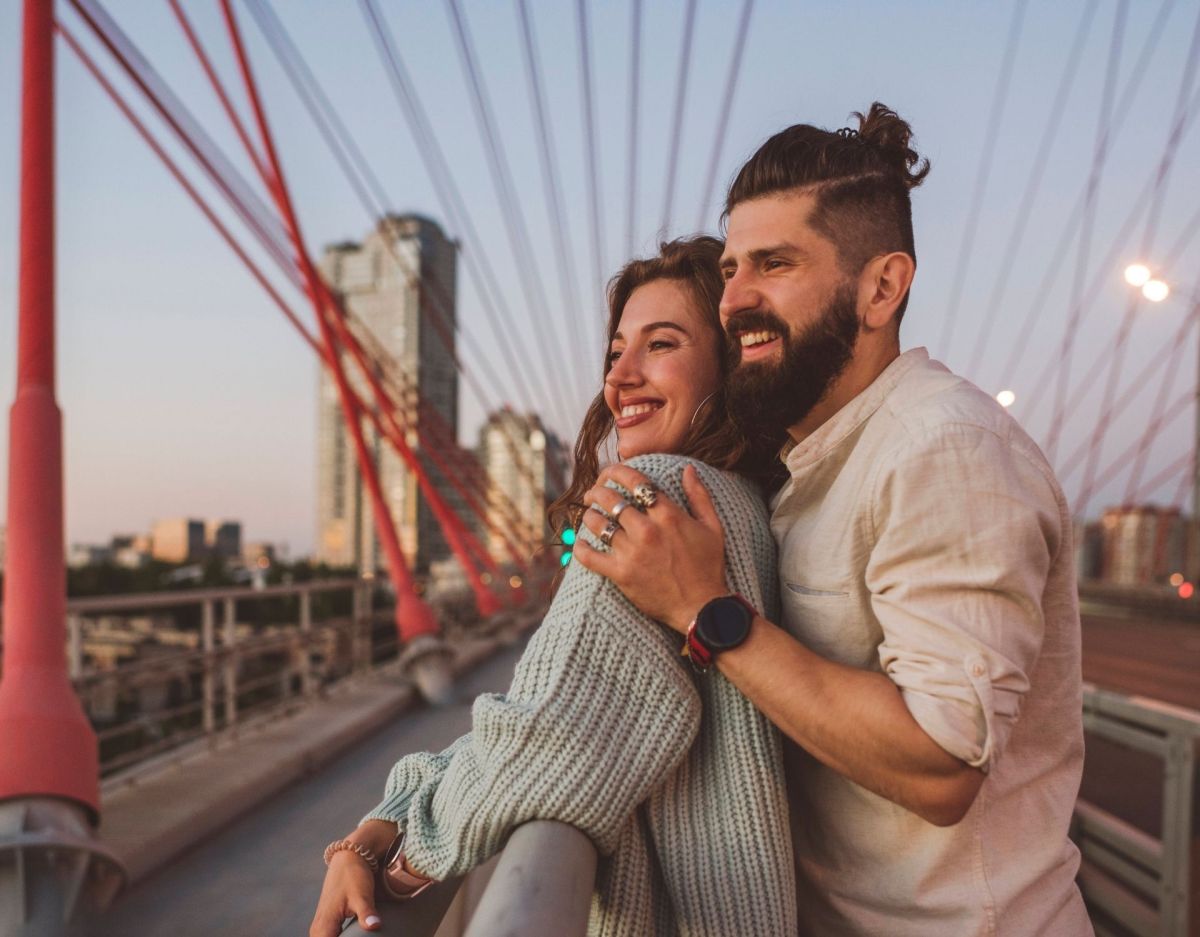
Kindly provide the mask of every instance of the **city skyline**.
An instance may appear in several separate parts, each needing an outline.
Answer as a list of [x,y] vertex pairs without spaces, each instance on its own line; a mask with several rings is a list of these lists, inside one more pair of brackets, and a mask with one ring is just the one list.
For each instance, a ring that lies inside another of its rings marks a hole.
[[[1044,126],[1059,128],[1031,221],[1007,274],[1011,281],[974,379],[994,394],[1028,312],[1047,301],[1011,377],[1016,416],[1041,438],[1050,404],[1027,401],[1056,353],[1077,266],[1073,244],[1049,281],[1043,275],[1091,164],[1116,7],[1099,5],[1082,41],[1078,79],[1057,112],[1051,97],[1086,12],[1082,4],[1027,9],[997,133],[987,127],[1017,6],[976,9],[936,2],[899,21],[882,3],[797,17],[784,3],[759,2],[755,9],[713,192],[701,192],[736,25],[735,9],[700,3],[669,235],[716,226],[721,185],[761,139],[793,119],[840,127],[850,112],[880,98],[910,120],[934,173],[913,196],[920,270],[902,337],[905,348],[924,344],[958,370],[966,370]],[[60,43],[59,53],[59,397],[65,414],[68,541],[99,539],[136,517],[180,513],[240,516],[262,534],[307,554],[314,547],[314,359],[270,310],[267,301]],[[475,287],[462,277],[461,321],[502,384],[485,402],[463,398],[459,422],[466,431],[503,403],[538,411],[564,439],[573,439],[588,387],[599,375],[600,285],[626,255],[627,8],[592,18],[599,151],[607,214],[601,272],[591,261],[572,16],[553,4],[532,4],[581,295],[578,338],[558,345],[571,381],[538,399],[522,399],[510,367],[496,356]],[[444,215],[360,21],[351,10],[313,9],[300,16],[281,8],[285,22],[393,194],[396,209],[425,214],[459,237]],[[403,16],[392,11],[391,23],[494,262],[515,317],[506,327],[530,370],[539,366],[538,320],[524,309],[519,278],[504,248],[507,238],[445,15]],[[1099,188],[1090,279],[1155,167],[1167,137],[1193,28],[1192,10],[1171,8],[1119,133],[1113,136]],[[466,8],[534,239],[547,294],[558,297],[558,283],[515,17],[509,9],[469,3]],[[246,15],[244,23],[314,254],[369,228]],[[646,10],[634,253],[652,250],[662,218],[684,6]],[[210,127],[221,117],[167,10],[114,2],[111,11]],[[0,152],[0,351],[16,334],[16,143]],[[1087,311],[1095,313],[1079,331],[1080,374],[1120,326],[1128,292],[1119,276],[1142,232],[1135,224]],[[1135,374],[1182,319],[1193,287],[1165,271],[1176,292],[1165,304],[1139,309],[1125,376]],[[1160,256],[1186,233],[1190,207],[1176,195],[1196,182],[1197,136],[1182,134],[1156,243]],[[0,133],[16,141],[19,62],[18,7],[0,10],[0,64],[8,91],[0,102]],[[1137,55],[1166,6],[1131,4],[1115,85],[1121,92],[1136,74]],[[1106,459],[1139,437],[1155,394],[1151,386],[1113,427]],[[1064,455],[1089,437],[1101,402],[1099,389],[1082,388],[1079,416],[1064,429]],[[186,5],[228,80],[234,77],[214,10]],[[1172,463],[1191,443],[1185,414],[1150,455],[1149,477]],[[0,388],[12,402],[13,355],[0,352]],[[1089,514],[1121,499],[1122,478],[1094,497]],[[1174,270],[1195,268],[1196,244],[1186,242]],[[957,289],[955,340],[939,349]],[[243,168],[230,132],[215,134]],[[959,263],[965,240],[974,240],[969,263]],[[1179,382],[1195,375],[1189,351]],[[1152,496],[1169,503],[1174,482]],[[981,169],[989,152],[991,169],[981,189]],[[978,225],[968,239],[978,192]]]

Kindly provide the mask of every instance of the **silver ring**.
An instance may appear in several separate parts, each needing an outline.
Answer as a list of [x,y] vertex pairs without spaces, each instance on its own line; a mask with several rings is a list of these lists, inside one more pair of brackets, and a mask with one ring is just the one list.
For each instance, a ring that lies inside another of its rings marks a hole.
[[612,540],[616,532],[621,529],[620,524],[614,520],[610,520],[606,526],[599,535],[600,541],[607,547],[611,548]]
[[632,495],[634,503],[643,511],[647,510],[653,506],[656,502],[658,494],[657,488],[648,483],[640,483],[633,490]]
[[614,506],[609,513],[612,520],[617,522],[621,514],[621,513],[631,506],[630,502],[624,499],[620,499]]

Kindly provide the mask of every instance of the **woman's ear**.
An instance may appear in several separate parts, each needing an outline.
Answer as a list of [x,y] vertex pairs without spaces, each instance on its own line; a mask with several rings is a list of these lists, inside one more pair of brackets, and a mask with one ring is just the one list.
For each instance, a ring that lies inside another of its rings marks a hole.
[[860,320],[865,328],[870,331],[881,329],[892,322],[900,304],[907,295],[915,273],[915,260],[905,252],[896,251],[873,258],[864,268],[860,276],[859,289],[859,300]]

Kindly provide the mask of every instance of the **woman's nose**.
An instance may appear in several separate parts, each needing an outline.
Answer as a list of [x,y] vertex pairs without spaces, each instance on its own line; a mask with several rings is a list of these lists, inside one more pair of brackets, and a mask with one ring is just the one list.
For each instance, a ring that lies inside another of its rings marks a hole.
[[605,379],[609,385],[615,387],[635,385],[640,382],[640,368],[638,364],[636,353],[626,350],[612,364]]

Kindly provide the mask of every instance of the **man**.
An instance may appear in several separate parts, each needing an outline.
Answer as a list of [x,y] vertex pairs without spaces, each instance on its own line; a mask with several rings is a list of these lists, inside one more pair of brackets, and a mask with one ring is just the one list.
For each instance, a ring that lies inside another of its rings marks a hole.
[[[772,623],[726,594],[721,527],[712,504],[690,468],[684,478],[692,513],[643,489],[606,554],[577,543],[576,560],[614,580],[633,603],[685,636],[694,662],[713,665],[778,726],[784,735],[801,920],[817,935],[993,935],[1074,937],[1093,933],[1074,879],[1079,855],[1066,836],[1083,757],[1078,617],[1068,508],[1051,469],[1036,446],[991,398],[915,349],[901,355],[898,331],[915,268],[909,192],[929,170],[909,145],[910,127],[893,112],[876,103],[854,131],[831,132],[801,124],[770,138],[741,170],[728,195],[722,319],[740,361],[729,383],[733,414],[764,441],[784,441],[789,480],[773,503],[772,527],[780,548],[782,621]],[[607,511],[620,499],[609,481],[631,492],[648,480],[619,464],[608,469],[586,499]],[[597,533],[606,519],[593,509],[584,520]]]

